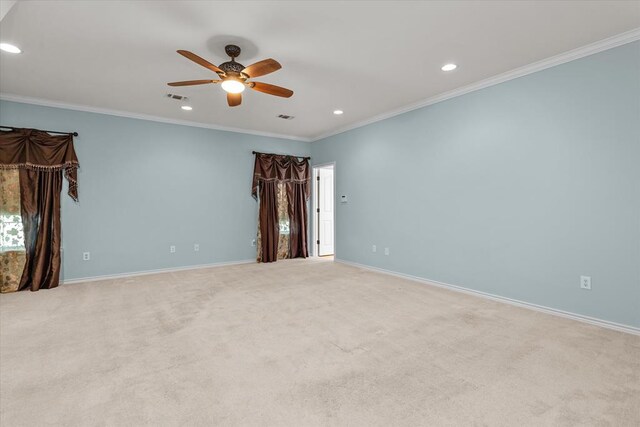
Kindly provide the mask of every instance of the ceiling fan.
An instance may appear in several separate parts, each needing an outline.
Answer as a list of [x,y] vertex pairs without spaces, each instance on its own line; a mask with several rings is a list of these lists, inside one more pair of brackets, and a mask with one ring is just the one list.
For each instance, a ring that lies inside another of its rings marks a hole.
[[280,69],[281,65],[273,59],[266,59],[245,67],[234,59],[240,55],[241,49],[235,45],[226,45],[225,51],[231,60],[223,63],[218,67],[212,64],[206,60],[191,52],[184,50],[177,50],[179,54],[218,74],[221,79],[209,80],[193,80],[168,83],[169,86],[185,86],[207,84],[216,84],[220,83],[222,88],[227,92],[227,102],[230,107],[234,107],[240,105],[242,101],[241,93],[248,87],[257,91],[272,95],[288,98],[293,95],[293,91],[278,86],[260,82],[246,81],[253,78],[261,76],[271,73]]

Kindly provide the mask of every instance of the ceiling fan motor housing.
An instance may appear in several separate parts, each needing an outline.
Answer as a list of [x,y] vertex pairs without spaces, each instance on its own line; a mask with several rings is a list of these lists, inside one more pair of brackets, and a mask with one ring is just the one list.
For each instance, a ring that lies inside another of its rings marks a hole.
[[241,52],[241,48],[236,45],[230,45],[225,46],[225,50],[226,54],[232,58],[231,60],[220,64],[219,68],[223,70],[226,74],[234,76],[241,77],[240,74],[245,67],[241,64],[235,61],[235,58],[239,56]]
[[219,65],[219,68],[223,70],[227,74],[231,73],[235,73],[239,74],[245,67],[245,66],[239,63],[232,60],[232,61],[225,62]]

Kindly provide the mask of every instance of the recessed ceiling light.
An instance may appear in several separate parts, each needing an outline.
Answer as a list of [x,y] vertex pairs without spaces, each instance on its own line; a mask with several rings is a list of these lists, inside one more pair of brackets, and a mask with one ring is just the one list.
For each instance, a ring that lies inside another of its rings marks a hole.
[[333,113],[335,115],[342,115],[343,113],[343,111],[341,110],[334,110]]
[[452,63],[450,63],[441,67],[442,70],[445,71],[452,71],[456,69],[457,67],[457,65]]
[[0,50],[10,53],[12,53],[17,54],[23,52],[17,46],[7,43],[0,43]]
[[191,111],[192,109],[192,107],[187,105],[185,105],[181,106],[182,109],[187,111]]

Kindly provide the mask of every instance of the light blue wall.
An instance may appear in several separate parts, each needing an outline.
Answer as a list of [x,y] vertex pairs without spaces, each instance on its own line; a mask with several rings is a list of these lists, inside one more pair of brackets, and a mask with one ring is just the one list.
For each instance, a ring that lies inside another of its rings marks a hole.
[[[62,200],[63,262],[63,279],[71,279],[175,267],[254,259],[256,249],[249,244],[256,234],[257,204],[250,195],[253,166],[252,150],[309,156],[309,143],[234,133],[91,113],[0,101],[0,123],[4,125],[52,130],[73,130],[79,133],[75,146],[81,165],[79,176],[79,203],[75,204],[64,192]],[[83,251],[91,252],[91,261],[82,261]],[[169,245],[176,245],[176,254],[169,254]],[[200,252],[194,252],[193,243],[200,243]]]
[[[640,43],[636,42],[312,143],[313,164],[336,161],[337,196],[348,194],[348,204],[337,204],[337,231],[336,252],[338,258],[619,323],[640,327]],[[580,275],[592,276],[592,291],[579,288]],[[384,256],[383,247],[390,247],[390,256]],[[371,245],[378,245],[378,253],[372,253]]]
[[[75,145],[81,163],[79,205],[63,196],[64,279],[250,259],[256,255],[249,242],[255,236],[257,207],[249,192],[254,150],[312,156],[314,165],[336,161],[337,196],[348,194],[349,204],[337,204],[337,258],[347,260],[620,323],[640,327],[640,61],[640,43],[636,42],[309,144],[305,143],[103,115],[0,101],[0,124],[80,132]],[[593,291],[579,290],[579,275],[592,276]],[[81,261],[83,251],[91,251],[92,261]],[[170,244],[178,246],[175,254],[168,253]],[[200,252],[192,251],[195,242],[200,243]],[[390,256],[384,256],[383,247],[390,247]],[[378,245],[378,253],[371,253],[372,244]]]

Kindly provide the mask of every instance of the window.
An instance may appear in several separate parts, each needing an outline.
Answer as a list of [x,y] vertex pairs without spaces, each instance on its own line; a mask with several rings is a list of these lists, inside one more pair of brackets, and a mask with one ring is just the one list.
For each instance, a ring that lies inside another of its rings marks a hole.
[[20,194],[19,173],[17,169],[0,169],[0,206],[2,207],[0,211],[0,252],[17,251],[25,251],[23,226],[20,212]]
[[288,216],[287,218],[280,218],[279,221],[279,233],[282,234],[286,234],[286,235],[290,234],[289,220]]
[[2,214],[0,217],[0,252],[13,251],[25,251],[24,240],[24,234],[22,222],[20,215]]

